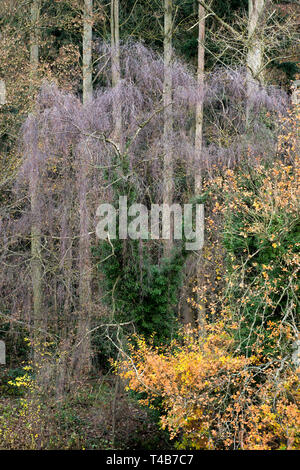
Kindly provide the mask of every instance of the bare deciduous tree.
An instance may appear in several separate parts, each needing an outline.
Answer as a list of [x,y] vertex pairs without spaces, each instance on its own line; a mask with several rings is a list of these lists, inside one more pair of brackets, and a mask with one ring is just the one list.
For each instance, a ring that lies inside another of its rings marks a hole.
[[[81,373],[84,371],[89,371],[91,366],[91,356],[90,335],[87,334],[90,328],[92,302],[91,293],[91,258],[90,225],[90,211],[88,201],[88,193],[89,187],[88,182],[89,164],[90,156],[88,150],[88,144],[84,142],[78,145],[75,151],[79,166],[78,177],[79,205],[80,230],[79,243],[79,319],[77,336],[80,343],[80,347],[76,354],[77,359],[76,364],[76,372]],[[93,0],[85,0],[84,4],[83,21],[83,105],[87,105],[93,99],[92,70],[92,35],[93,13]]]
[[[202,194],[203,164],[202,146],[203,132],[203,110],[204,88],[205,44],[204,46],[205,36],[205,9],[199,2],[198,7],[198,19],[199,23],[198,30],[198,61],[197,72],[198,98],[196,108],[195,146],[195,194],[199,196]],[[202,248],[198,255],[196,271],[197,287],[200,291],[201,287],[201,281],[203,281],[202,270],[203,266],[202,253]],[[198,301],[198,318],[199,324],[203,324],[205,312],[203,303]],[[204,241],[204,207],[202,204],[201,209],[201,246]]]
[[[32,156],[32,162],[30,178],[30,196],[32,220],[31,233],[31,269],[33,296],[33,315],[35,342],[35,359],[38,361],[37,348],[40,348],[40,329],[43,327],[45,312],[43,312],[42,280],[43,273],[41,251],[41,232],[40,195],[40,176],[38,150],[40,143],[38,140],[34,140],[30,149]],[[31,24],[30,47],[30,55],[31,77],[34,82],[37,78],[37,72],[39,64],[39,20],[41,4],[40,0],[33,0],[31,7]]]
[[[265,8],[266,0],[249,0],[248,7],[248,51],[246,60],[247,72],[247,92],[249,97],[251,93],[255,93],[256,82],[262,80],[263,64],[263,50],[264,44],[262,31],[263,31],[264,10]],[[250,110],[250,103],[248,100],[246,114],[246,120],[248,123]]]
[[93,14],[93,0],[84,0],[83,26],[83,102],[85,103],[92,99],[93,90],[92,79],[92,36]]
[[246,63],[252,77],[257,80],[261,78],[260,77],[262,72],[263,62],[263,46],[264,48],[263,39],[261,36],[263,24],[264,12],[266,1],[264,0],[249,0],[248,15],[248,41],[249,41],[247,58]]
[[119,21],[119,0],[111,0],[111,75],[112,85],[116,90],[115,98],[113,101],[113,109],[114,131],[113,137],[115,141],[119,147],[120,153],[122,152],[122,121],[121,100],[119,95],[120,91],[121,72],[120,61],[120,44]]
[[[173,5],[173,0],[164,0],[164,76],[163,93],[164,115],[164,134],[163,138],[164,142],[164,157],[163,180],[163,204],[172,204],[174,191],[173,170],[173,151],[172,144],[173,122],[172,99],[172,43],[173,21],[172,13]],[[172,238],[165,240],[164,249],[164,255],[169,258],[172,245]]]

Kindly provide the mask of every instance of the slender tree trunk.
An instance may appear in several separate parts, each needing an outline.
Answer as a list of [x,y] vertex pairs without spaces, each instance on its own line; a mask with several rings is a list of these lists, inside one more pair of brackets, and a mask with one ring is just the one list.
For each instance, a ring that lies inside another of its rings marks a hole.
[[246,113],[246,120],[247,126],[249,122],[251,109],[250,98],[251,94],[255,93],[259,81],[261,81],[263,77],[262,71],[263,63],[263,41],[260,35],[266,0],[249,0],[248,7],[248,50],[246,62],[247,68],[247,91],[248,99]]
[[[174,191],[173,172],[172,137],[173,125],[172,98],[172,37],[173,27],[172,8],[173,0],[164,0],[164,76],[163,93],[164,115],[164,131],[163,135],[164,153],[163,178],[163,203],[168,205],[172,204]],[[171,224],[171,231],[170,238],[164,242],[164,257],[169,257],[173,244],[172,234],[173,232]]]
[[[119,15],[119,0],[111,0],[111,72],[112,86],[114,89],[113,107],[112,111],[113,117],[113,132],[112,136],[115,143],[119,150],[118,160],[123,158],[123,130],[122,115],[121,92],[120,88],[121,76],[120,47]],[[119,178],[123,178],[124,174],[121,160],[117,163],[121,164],[117,168],[117,174]],[[123,255],[125,255],[127,247],[127,240],[123,240]]]
[[294,341],[292,346],[293,348],[292,361],[294,365],[296,372],[300,380],[300,334],[298,331],[296,339]]
[[6,87],[5,82],[4,80],[0,80],[0,105],[5,105],[6,103]]
[[[91,341],[89,332],[90,330],[92,301],[91,296],[91,251],[89,230],[90,226],[90,217],[88,203],[88,184],[89,168],[88,161],[89,155],[86,147],[88,144],[88,141],[77,149],[77,156],[79,160],[78,186],[79,196],[80,231],[79,242],[79,318],[77,337],[79,342],[78,350],[76,351],[75,370],[78,375],[90,371],[91,367]],[[93,90],[92,87],[92,27],[93,5],[92,0],[85,0],[84,5],[83,55],[83,105],[92,99]]]
[[121,101],[121,97],[119,91],[120,84],[121,78],[120,55],[120,44],[119,21],[119,0],[111,0],[111,63],[112,83],[112,87],[116,88],[115,98],[113,101],[113,113],[114,129],[114,133],[113,137],[120,150],[120,153],[122,153],[122,120]]
[[203,123],[203,103],[204,81],[204,60],[205,50],[204,46],[205,36],[205,11],[202,5],[199,4],[198,9],[198,18],[199,22],[198,31],[198,57],[197,76],[198,94],[199,94],[196,107],[196,115],[195,138],[195,182],[194,180],[195,188],[195,195],[201,195],[202,191],[202,145]]
[[[34,158],[30,179],[30,195],[32,222],[31,231],[31,271],[33,294],[33,313],[34,335],[34,359],[36,364],[39,360],[38,348],[40,348],[41,330],[44,321],[42,309],[43,308],[42,291],[42,267],[41,244],[40,198],[39,189],[40,181],[40,175],[38,158]],[[30,46],[30,52],[31,84],[32,88],[36,84],[39,61],[39,24],[40,9],[41,5],[40,0],[33,0],[31,7],[31,23]],[[33,153],[37,156],[37,149],[32,149]],[[38,145],[37,141],[34,145]]]
[[[202,192],[202,145],[203,123],[203,100],[204,78],[204,56],[205,50],[204,46],[205,36],[205,8],[200,4],[198,4],[198,64],[197,71],[198,97],[195,115],[195,146],[193,170],[194,180],[194,192],[196,196],[201,196]],[[205,314],[203,302],[201,300],[200,291],[203,280],[202,270],[203,266],[203,261],[202,250],[200,250],[195,264],[192,256],[188,256],[185,268],[187,279],[195,277],[197,290],[196,299],[198,307],[198,321],[201,326]],[[193,309],[183,297],[182,308],[183,323],[193,325],[195,321]],[[204,209],[202,205],[201,214],[201,237],[203,242],[204,236]],[[189,297],[190,286],[186,286],[184,290],[184,296]]]
[[61,318],[61,322],[58,326],[60,330],[59,359],[57,364],[56,379],[56,395],[58,400],[62,399],[69,377],[68,361],[71,344],[72,333],[75,327],[74,320],[71,315],[73,303],[72,284],[73,272],[72,268],[73,260],[72,211],[74,200],[73,186],[74,176],[72,161],[66,154],[64,157],[66,162],[63,176],[66,182],[64,201],[64,207],[61,221],[60,244],[60,267],[62,271],[63,280],[65,288],[65,292],[64,303],[62,307],[63,314]]
[[31,6],[31,22],[30,45],[30,60],[32,69],[37,69],[39,62],[39,23],[41,4],[41,0],[33,0]]
[[[63,273],[65,289],[65,294],[63,310],[64,310],[64,330],[66,331],[71,325],[69,324],[70,320],[70,313],[72,305],[72,268],[73,248],[72,235],[70,214],[73,201],[72,194],[72,190],[68,184],[68,192],[65,196],[65,204],[64,211],[62,219],[61,228],[61,268]],[[66,333],[64,337],[67,337]]]
[[[88,174],[89,170],[87,149],[80,146],[78,150],[78,155],[80,167],[79,180],[79,202],[80,224],[79,253],[79,294],[80,316],[78,328],[78,337],[80,346],[77,352],[77,364],[76,368],[78,373],[90,371],[91,365],[91,344],[89,330],[90,332],[91,312],[91,251],[89,230],[90,226],[90,217],[87,197],[88,193]],[[86,141],[85,145],[89,145]]]
[[33,295],[33,315],[34,337],[34,344],[35,362],[37,362],[39,357],[38,350],[40,347],[41,329],[43,326],[44,321],[42,307],[43,307],[42,294],[42,266],[41,243],[40,203],[39,184],[40,175],[39,174],[39,165],[37,159],[35,159],[30,178],[30,196],[32,221],[31,232],[31,272]]
[[84,104],[91,100],[93,92],[92,77],[92,39],[93,17],[93,0],[84,0],[83,35],[83,102]]
[[[203,177],[202,172],[203,163],[202,154],[203,119],[203,104],[204,82],[205,50],[204,46],[205,36],[205,11],[202,5],[198,4],[198,18],[199,22],[198,33],[198,56],[197,79],[199,97],[197,101],[196,110],[195,144],[195,178],[194,185],[195,195],[200,196],[202,192]],[[196,280],[198,292],[197,298],[198,310],[198,321],[200,326],[203,325],[205,318],[205,313],[204,304],[201,298],[201,286],[203,283],[203,252],[201,248],[198,257],[196,267]],[[204,238],[204,207],[202,204],[201,209],[201,245],[203,244]]]

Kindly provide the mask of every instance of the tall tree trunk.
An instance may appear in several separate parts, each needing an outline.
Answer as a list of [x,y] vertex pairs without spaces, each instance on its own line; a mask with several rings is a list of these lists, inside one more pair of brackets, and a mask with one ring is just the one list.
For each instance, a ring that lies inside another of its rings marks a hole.
[[[164,73],[163,94],[164,116],[164,128],[163,137],[164,153],[163,176],[163,203],[168,205],[172,204],[174,191],[173,172],[172,138],[173,124],[172,99],[172,35],[173,29],[172,6],[173,0],[164,0]],[[169,257],[173,245],[172,232],[173,223],[171,226],[170,238],[164,241],[164,257]]]
[[78,373],[87,372],[91,369],[91,344],[89,330],[90,332],[91,312],[92,308],[91,289],[91,252],[89,228],[90,228],[90,217],[87,197],[88,193],[88,174],[89,170],[88,159],[88,153],[87,149],[82,147],[89,145],[86,141],[83,146],[79,146],[78,150],[79,166],[80,170],[79,175],[79,203],[80,225],[79,252],[79,305],[80,315],[78,329],[79,348],[77,352],[77,360],[76,369]]
[[260,35],[266,2],[266,0],[249,0],[248,7],[248,50],[246,62],[247,68],[247,91],[248,99],[246,113],[246,122],[248,126],[251,110],[250,97],[256,90],[258,82],[262,80],[263,54],[263,41]]
[[[40,347],[41,337],[41,331],[44,321],[42,309],[42,268],[41,245],[40,199],[39,191],[40,179],[39,164],[38,159],[34,157],[30,179],[30,195],[32,222],[31,231],[31,271],[33,295],[33,313],[34,335],[34,359],[36,364],[39,360],[39,355],[38,351]],[[31,7],[31,23],[30,46],[30,52],[31,84],[32,88],[36,84],[39,61],[39,20],[41,4],[39,0],[33,0]],[[33,154],[37,156],[37,149],[32,149]],[[34,143],[37,147],[38,142]]]
[[[86,142],[77,149],[77,157],[79,161],[78,186],[79,194],[80,234],[79,239],[79,315],[78,334],[79,346],[76,352],[75,369],[78,375],[87,372],[91,369],[91,341],[89,332],[90,330],[92,301],[91,296],[91,255],[90,236],[89,232],[90,218],[88,203],[88,178],[89,168],[88,161],[89,155],[86,146],[89,144]],[[93,0],[85,0],[84,5],[83,53],[83,105],[92,99],[92,32]]]
[[[201,196],[202,190],[202,144],[203,122],[203,100],[204,78],[204,58],[205,50],[204,46],[205,36],[205,8],[200,4],[198,4],[198,64],[197,71],[198,97],[195,115],[195,136],[194,159],[193,169],[194,181],[194,192],[196,196]],[[203,302],[201,300],[200,291],[203,280],[202,270],[203,266],[203,261],[202,250],[200,250],[195,264],[192,256],[188,256],[185,269],[187,278],[196,278],[196,286],[197,290],[196,299],[198,307],[198,320],[201,326],[205,314]],[[183,297],[182,308],[183,323],[193,325],[195,321],[193,309]],[[201,236],[203,242],[204,236],[204,209],[202,205],[201,214]],[[188,284],[184,290],[184,297],[190,297],[189,292],[191,288]]]
[[83,102],[84,104],[91,100],[93,92],[92,77],[92,39],[93,17],[93,0],[85,0],[84,3],[83,26]]
[[42,271],[41,238],[40,207],[40,186],[39,164],[36,158],[33,162],[34,167],[32,169],[30,177],[30,196],[32,221],[31,230],[31,272],[33,295],[33,315],[34,337],[34,359],[37,364],[39,357],[38,351],[40,347],[41,331],[44,321],[42,307],[43,307],[42,294]]
[[0,80],[0,105],[5,105],[6,103],[6,87],[5,82],[4,80]]
[[73,299],[72,287],[73,271],[73,248],[72,225],[72,209],[74,202],[74,179],[73,162],[69,155],[64,155],[65,160],[65,164],[63,176],[65,183],[64,206],[61,221],[60,244],[60,267],[62,271],[63,281],[65,288],[64,304],[61,306],[62,310],[61,322],[58,326],[60,330],[59,359],[57,364],[56,381],[56,395],[58,400],[62,398],[64,394],[68,380],[70,371],[68,368],[68,362],[71,345],[71,340],[75,327],[72,312],[72,308],[74,304]]
[[32,0],[31,9],[31,22],[30,45],[30,58],[31,66],[32,70],[37,69],[39,64],[39,23],[41,4],[41,0]]
[[[203,119],[203,104],[204,82],[205,50],[204,46],[205,36],[205,10],[202,5],[198,4],[198,19],[199,23],[198,32],[198,56],[197,79],[199,97],[197,101],[196,110],[195,144],[195,175],[194,188],[196,196],[201,196],[202,192],[203,177],[202,172],[203,163],[202,154]],[[203,251],[200,249],[196,265],[196,279],[198,294],[197,293],[198,315],[198,321],[200,326],[203,325],[205,318],[205,313],[204,304],[201,298],[200,292],[204,279],[202,269],[203,271]],[[204,238],[204,206],[201,204],[201,245],[203,244]]]
[[119,21],[119,0],[111,0],[111,63],[112,83],[112,87],[116,88],[116,92],[115,97],[113,101],[113,111],[114,133],[113,137],[120,150],[120,153],[122,153],[122,124],[121,97],[119,91],[120,84],[121,78],[120,55],[120,44]]
[[[119,0],[111,0],[111,16],[110,20],[111,32],[111,74],[112,86],[114,89],[114,94],[112,106],[113,122],[113,132],[112,134],[113,140],[119,150],[118,155],[118,160],[123,158],[123,130],[122,115],[121,92],[120,88],[121,76],[120,47],[119,12]],[[122,164],[122,161],[118,161],[119,165],[117,168],[117,175],[120,179],[124,176],[124,172]],[[127,247],[127,240],[123,240],[123,255],[125,255]]]

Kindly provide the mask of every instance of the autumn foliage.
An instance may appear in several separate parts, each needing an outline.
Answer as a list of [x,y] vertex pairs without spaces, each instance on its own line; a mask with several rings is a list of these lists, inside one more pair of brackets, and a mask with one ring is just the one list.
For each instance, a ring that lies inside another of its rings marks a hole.
[[179,340],[174,340],[170,347],[161,349],[148,344],[142,339],[138,339],[136,349],[132,345],[130,355],[117,366],[119,374],[127,381],[128,389],[142,393],[140,401],[145,405],[156,406],[158,397],[162,400],[159,406],[162,411],[161,426],[168,429],[172,438],[177,437],[177,447],[182,448],[209,449],[293,449],[299,447],[300,438],[299,429],[300,417],[297,405],[299,401],[298,380],[297,375],[290,370],[281,377],[279,368],[275,365],[261,369],[257,356],[248,358],[234,354],[232,337],[224,332],[224,325],[221,323],[208,329],[207,335],[203,338],[197,330],[185,330]]
[[[299,161],[297,155],[297,132],[295,127],[298,117],[296,112],[292,112],[282,120],[283,128],[279,140],[277,157],[271,161],[249,155],[248,163],[226,171],[205,183],[212,210],[207,225],[208,240],[212,243],[204,252],[204,264],[214,260],[215,271],[206,273],[206,282],[199,297],[206,307],[206,324],[199,329],[185,328],[169,346],[160,347],[142,338],[135,338],[122,361],[116,364],[117,372],[124,380],[128,389],[136,392],[142,404],[160,409],[160,426],[167,429],[179,448],[210,449],[236,449],[265,450],[296,449],[300,446],[299,377],[299,360],[293,352],[297,339],[297,326],[299,310],[298,296],[299,244]],[[222,247],[212,238],[217,229]],[[196,307],[196,301],[189,300]]]

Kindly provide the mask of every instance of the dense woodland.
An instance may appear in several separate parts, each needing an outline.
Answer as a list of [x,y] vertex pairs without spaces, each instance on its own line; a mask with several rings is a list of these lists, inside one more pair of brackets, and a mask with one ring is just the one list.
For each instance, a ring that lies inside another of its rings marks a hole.
[[[6,347],[6,362],[0,365],[0,449],[131,449],[294,450],[300,448],[299,380],[300,376],[299,289],[299,169],[300,69],[299,40],[300,7],[297,1],[239,0],[0,0],[0,225],[1,229],[0,336]],[[127,196],[128,205],[142,204],[150,210],[153,204],[198,204],[201,249],[186,250],[186,239],[120,237],[123,220],[117,210],[117,237],[98,238],[96,232],[100,203],[118,207],[119,198]]]

